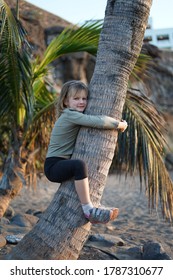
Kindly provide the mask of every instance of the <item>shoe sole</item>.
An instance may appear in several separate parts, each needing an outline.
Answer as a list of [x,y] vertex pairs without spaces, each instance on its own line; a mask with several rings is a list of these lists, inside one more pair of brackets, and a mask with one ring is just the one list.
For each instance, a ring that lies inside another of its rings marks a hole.
[[114,221],[117,217],[119,213],[119,209],[118,208],[114,208],[113,210],[112,208],[112,213],[110,215],[110,221]]

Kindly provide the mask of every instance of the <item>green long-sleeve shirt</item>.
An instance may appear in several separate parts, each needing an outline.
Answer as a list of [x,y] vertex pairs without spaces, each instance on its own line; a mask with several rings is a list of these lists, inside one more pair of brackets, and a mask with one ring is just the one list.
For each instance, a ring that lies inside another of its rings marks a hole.
[[84,114],[80,112],[76,111],[72,109],[65,109],[62,113],[61,115],[55,123],[54,127],[51,134],[50,141],[48,148],[48,151],[46,157],[61,157],[70,158],[73,152],[77,135],[81,126],[96,128],[103,129],[117,129],[119,122],[117,121],[113,118],[106,116],[97,116]]

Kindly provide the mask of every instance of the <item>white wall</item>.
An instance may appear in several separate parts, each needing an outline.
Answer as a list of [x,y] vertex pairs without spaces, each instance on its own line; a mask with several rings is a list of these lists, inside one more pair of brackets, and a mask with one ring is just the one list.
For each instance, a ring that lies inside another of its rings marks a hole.
[[[146,39],[150,39],[149,40],[148,42],[158,47],[159,48],[169,49],[173,50],[173,28],[169,28],[165,29],[146,29],[145,35],[144,38],[144,42]],[[158,39],[162,37],[160,36],[167,37],[169,38],[162,40],[160,40]]]

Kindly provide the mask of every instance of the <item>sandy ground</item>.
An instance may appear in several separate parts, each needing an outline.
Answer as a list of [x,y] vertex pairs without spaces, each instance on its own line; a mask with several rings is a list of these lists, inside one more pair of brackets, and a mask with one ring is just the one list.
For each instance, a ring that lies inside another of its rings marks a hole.
[[108,205],[113,205],[117,206],[120,210],[120,214],[116,222],[111,223],[114,227],[114,233],[118,236],[131,243],[134,242],[134,244],[142,244],[149,240],[160,242],[165,250],[172,259],[173,257],[173,244],[172,240],[173,236],[173,226],[172,226],[162,218],[160,209],[149,211],[148,206],[148,200],[145,194],[145,189],[141,193],[140,189],[139,178],[132,179],[132,178],[123,179],[119,182],[115,176],[109,176],[107,182],[103,196],[103,204]]
[[[160,210],[154,210],[149,214],[147,197],[145,196],[144,191],[140,192],[140,186],[138,177],[134,178],[129,177],[126,179],[122,177],[120,181],[115,175],[108,175],[107,181],[102,199],[102,204],[106,206],[114,206],[120,208],[120,213],[117,220],[107,225],[96,225],[92,226],[91,233],[104,233],[114,235],[123,239],[132,244],[137,245],[142,244],[149,240],[160,242],[167,253],[173,259],[173,244],[172,240],[173,234],[173,227],[168,222],[164,221],[160,213]],[[11,204],[15,211],[20,213],[29,210],[27,209],[43,210],[48,206],[59,185],[50,183],[44,178],[38,185],[37,190],[28,189],[24,188],[19,197],[15,198]]]

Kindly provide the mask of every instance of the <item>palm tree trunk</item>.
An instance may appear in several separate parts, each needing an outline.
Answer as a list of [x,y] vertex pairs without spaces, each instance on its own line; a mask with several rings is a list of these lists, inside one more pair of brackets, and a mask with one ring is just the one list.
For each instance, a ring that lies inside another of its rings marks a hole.
[[0,182],[0,219],[2,218],[10,203],[13,198],[19,194],[23,186],[26,163],[22,163],[20,159],[20,149],[19,149],[16,154],[12,148],[10,148],[8,156],[5,165],[3,175]]
[[[90,85],[90,97],[87,109],[87,113],[96,114],[105,114],[120,119],[126,95],[127,87],[129,76],[135,64],[141,48],[152,0],[108,0],[105,15],[103,28],[101,33],[95,69]],[[7,258],[12,259],[77,259],[90,230],[90,224],[85,220],[76,194],[74,188],[73,182],[66,182],[61,185],[59,190],[55,195],[51,203],[36,225],[22,240],[12,251]],[[80,130],[73,156],[75,158],[82,158],[87,162],[89,169],[89,177],[92,200],[95,205],[99,204],[104,188],[110,165],[112,161],[117,140],[117,131],[102,131],[94,129],[83,129]]]

